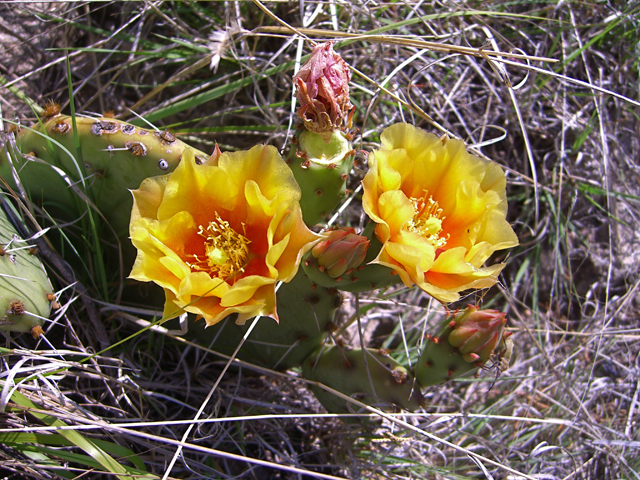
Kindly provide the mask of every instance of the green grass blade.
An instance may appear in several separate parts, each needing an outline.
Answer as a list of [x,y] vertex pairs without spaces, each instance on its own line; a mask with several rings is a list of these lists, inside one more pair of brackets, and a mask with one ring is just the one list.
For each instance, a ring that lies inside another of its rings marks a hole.
[[[84,451],[108,472],[120,475],[119,479],[134,480],[135,477],[128,475],[128,469],[117,461],[95,443],[74,430],[59,430],[59,434],[70,442]],[[16,390],[12,396],[12,401],[30,411],[30,413],[48,426],[64,427],[69,425],[54,416],[43,413],[37,412],[40,408],[25,396]]]
[[[0,433],[0,444],[6,444],[10,443],[17,444],[34,444],[58,446],[70,446],[74,445],[70,440],[58,433],[49,434],[36,432],[24,432],[16,431],[14,432]],[[111,442],[95,439],[91,441],[106,452],[120,458],[126,458],[133,463],[135,467],[141,471],[145,471],[146,469],[140,457],[129,449],[120,445]]]
[[[185,99],[163,108],[157,110],[145,115],[144,118],[149,122],[153,123],[164,118],[198,106],[210,101],[224,96],[251,85],[256,79],[252,76],[237,80]],[[276,74],[290,69],[295,65],[295,61],[290,61],[269,69],[259,75],[260,79],[266,78]],[[135,119],[129,123],[140,126],[145,123],[139,119]]]

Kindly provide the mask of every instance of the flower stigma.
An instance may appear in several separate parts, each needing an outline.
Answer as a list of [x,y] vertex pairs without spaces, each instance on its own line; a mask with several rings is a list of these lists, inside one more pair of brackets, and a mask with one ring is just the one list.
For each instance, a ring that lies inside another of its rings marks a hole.
[[195,254],[189,255],[196,259],[194,263],[186,263],[193,271],[205,271],[213,278],[228,278],[238,273],[244,273],[249,255],[248,244],[252,242],[245,236],[244,223],[242,225],[244,235],[240,234],[230,227],[229,222],[222,220],[216,211],[216,220],[210,222],[206,228],[200,224],[198,234],[205,239],[205,259],[201,259]]
[[442,229],[442,222],[446,217],[442,215],[443,210],[435,200],[430,196],[426,199],[427,193],[425,190],[425,195],[418,199],[411,197],[410,200],[414,207],[416,213],[413,218],[408,223],[408,230],[423,237],[433,245],[437,249],[445,246],[450,236],[448,233],[445,238],[440,236]]

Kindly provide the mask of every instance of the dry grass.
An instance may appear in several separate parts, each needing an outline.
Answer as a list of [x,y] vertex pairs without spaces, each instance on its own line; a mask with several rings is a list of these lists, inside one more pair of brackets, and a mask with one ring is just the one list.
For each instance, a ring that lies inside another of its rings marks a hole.
[[[76,431],[100,445],[123,465],[145,467],[145,478],[384,478],[608,479],[640,477],[638,327],[640,250],[639,31],[638,5],[625,2],[499,2],[489,7],[478,2],[277,2],[265,3],[273,18],[251,2],[7,2],[0,4],[0,73],[11,85],[0,90],[3,119],[34,120],[25,98],[58,100],[68,112],[67,47],[76,111],[107,111],[132,119],[129,108],[208,151],[216,140],[223,149],[244,148],[257,142],[285,145],[292,125],[291,79],[296,59],[310,51],[310,41],[337,40],[336,49],[354,69],[353,90],[359,148],[372,148],[387,125],[403,120],[465,139],[480,154],[499,162],[509,173],[510,217],[522,245],[511,253],[499,287],[464,299],[507,311],[516,346],[512,367],[496,379],[496,372],[428,389],[424,411],[402,415],[376,415],[363,425],[325,415],[296,370],[280,374],[237,362],[226,371],[227,358],[191,341],[159,330],[143,330],[132,318],[116,314],[114,285],[100,285],[91,291],[112,348],[88,359],[100,347],[84,306],[68,288],[60,297],[65,307],[45,334],[50,345],[15,335],[10,350],[2,350],[2,407],[0,458],[11,478],[105,477],[85,448],[60,432]],[[443,317],[443,308],[418,291],[397,290],[359,298],[367,344],[403,350],[402,332],[412,349],[426,324]],[[346,296],[341,317],[345,323],[356,314],[354,296]],[[346,341],[359,342],[355,326],[345,332]],[[520,57],[504,60],[491,51],[520,53]],[[91,288],[90,275],[79,270],[78,279]],[[38,433],[11,443],[9,434]],[[214,73],[208,66],[217,53],[221,59]],[[344,218],[360,221],[354,208]],[[179,455],[178,444],[193,424]],[[357,168],[352,188],[365,172]]]

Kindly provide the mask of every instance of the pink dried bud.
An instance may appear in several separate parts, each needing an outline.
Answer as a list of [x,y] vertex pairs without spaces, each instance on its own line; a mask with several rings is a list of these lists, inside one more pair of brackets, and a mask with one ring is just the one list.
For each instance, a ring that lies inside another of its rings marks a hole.
[[369,246],[369,241],[366,237],[356,234],[354,229],[350,227],[345,227],[330,231],[326,239],[316,244],[311,251],[312,256],[317,259],[321,270],[328,274],[331,278],[337,278],[362,264],[365,258],[367,250]]
[[337,129],[348,130],[351,126],[351,116],[353,108],[349,96],[349,83],[351,74],[348,66],[340,56],[333,51],[331,41],[315,47],[309,60],[293,78],[297,96],[300,106],[297,112],[303,121],[307,130],[320,134],[329,142],[332,132]]
[[460,351],[465,361],[470,362],[479,362],[486,363],[501,339],[506,322],[506,314],[495,310],[488,310],[480,311],[477,307],[470,305],[466,310],[454,318],[450,325],[453,329],[448,338],[449,343]]

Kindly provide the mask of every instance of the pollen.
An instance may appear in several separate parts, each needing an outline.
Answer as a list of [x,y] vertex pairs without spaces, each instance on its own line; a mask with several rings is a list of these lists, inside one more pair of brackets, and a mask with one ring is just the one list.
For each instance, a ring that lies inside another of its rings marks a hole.
[[442,222],[446,217],[442,215],[444,211],[434,199],[429,195],[427,199],[427,193],[425,190],[425,195],[419,199],[413,198],[410,199],[415,209],[415,214],[412,220],[409,221],[407,227],[409,231],[416,233],[427,239],[435,248],[441,248],[445,246],[449,238],[449,233],[445,236],[441,236],[442,228]]
[[196,262],[186,264],[194,271],[205,271],[213,278],[220,278],[227,279],[239,273],[243,273],[249,257],[249,250],[248,245],[252,242],[245,236],[244,225],[242,223],[243,234],[236,232],[227,221],[223,220],[216,211],[216,219],[208,224],[206,228],[200,224],[198,234],[205,239],[204,243],[205,249],[205,258],[201,258],[196,255],[191,255]]

